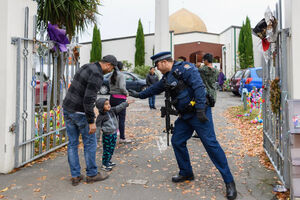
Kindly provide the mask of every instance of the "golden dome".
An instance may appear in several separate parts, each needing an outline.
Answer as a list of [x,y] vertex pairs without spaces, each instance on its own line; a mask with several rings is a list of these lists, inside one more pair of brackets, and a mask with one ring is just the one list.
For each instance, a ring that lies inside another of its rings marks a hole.
[[207,30],[206,26],[200,17],[199,17],[195,14],[191,12],[186,9],[183,8],[174,13],[169,17],[169,24],[170,30],[173,30],[175,34],[176,33],[192,32],[194,31],[207,32]]

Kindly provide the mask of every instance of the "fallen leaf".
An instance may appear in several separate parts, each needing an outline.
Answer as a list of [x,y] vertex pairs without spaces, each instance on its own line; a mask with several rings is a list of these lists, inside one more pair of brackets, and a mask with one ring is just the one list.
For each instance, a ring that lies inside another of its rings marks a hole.
[[32,191],[36,192],[40,192],[40,188],[36,188]]
[[8,189],[8,187],[5,188],[0,191],[0,193],[3,192],[7,191]]

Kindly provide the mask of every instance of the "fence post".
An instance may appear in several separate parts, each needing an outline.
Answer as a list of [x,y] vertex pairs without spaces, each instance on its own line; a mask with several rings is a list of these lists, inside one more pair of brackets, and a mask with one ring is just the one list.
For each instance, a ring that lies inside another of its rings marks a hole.
[[244,90],[243,92],[243,105],[245,112],[247,109],[247,97],[246,96],[247,94]]

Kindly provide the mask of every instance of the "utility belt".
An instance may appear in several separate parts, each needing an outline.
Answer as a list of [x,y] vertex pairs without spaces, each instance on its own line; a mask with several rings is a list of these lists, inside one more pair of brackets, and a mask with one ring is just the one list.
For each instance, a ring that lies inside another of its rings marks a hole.
[[[193,99],[182,111],[178,111],[179,114],[182,115],[190,113],[196,112],[195,105],[196,102]],[[213,97],[208,94],[207,93],[206,99],[207,101],[206,102],[207,106],[212,107],[214,107],[215,103],[215,101]]]
[[178,111],[179,114],[182,115],[190,113],[192,113],[196,112],[195,105],[196,102],[193,100],[191,101],[190,102],[182,111]]

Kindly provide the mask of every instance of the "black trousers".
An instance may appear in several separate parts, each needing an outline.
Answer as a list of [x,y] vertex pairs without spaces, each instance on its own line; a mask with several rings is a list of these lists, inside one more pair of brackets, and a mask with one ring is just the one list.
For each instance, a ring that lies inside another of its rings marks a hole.
[[[119,120],[119,127],[120,135],[120,139],[125,139],[125,125],[126,113],[126,109],[125,109],[119,113],[118,114],[117,116]],[[110,105],[113,107],[118,105],[122,103],[122,102],[126,102],[126,99],[115,98],[111,96],[110,97]]]

